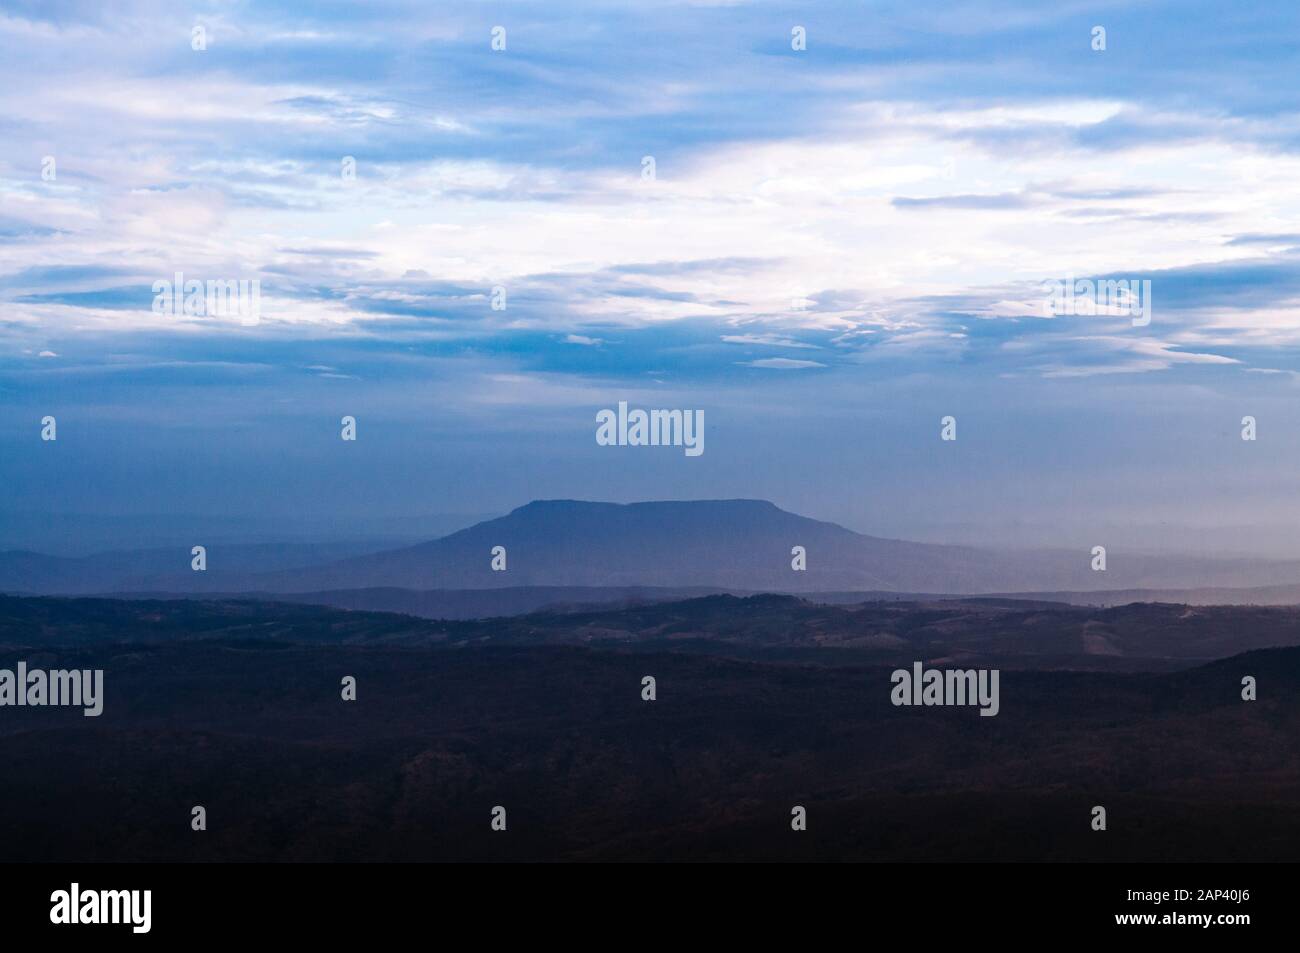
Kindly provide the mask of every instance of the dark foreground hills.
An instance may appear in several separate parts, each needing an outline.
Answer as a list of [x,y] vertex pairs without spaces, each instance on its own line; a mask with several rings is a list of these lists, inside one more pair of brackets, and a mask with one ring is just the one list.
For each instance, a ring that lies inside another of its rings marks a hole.
[[[1204,587],[1272,587],[1274,596],[1300,584],[1300,563],[1204,556],[1147,556],[1110,549],[1105,572],[1093,571],[1091,549],[1010,552],[894,540],[860,534],[837,525],[800,516],[759,500],[669,501],[622,504],[565,500],[534,501],[503,516],[418,545],[331,558],[324,547],[208,547],[206,571],[192,572],[189,543],[172,549],[112,553],[72,560],[29,552],[0,552],[0,591],[45,594],[145,593],[224,593],[313,594],[320,602],[335,602],[330,592],[372,590],[370,607],[401,609],[417,598],[401,592],[537,588],[608,589],[652,588],[796,593],[864,591],[955,594],[1169,589],[1192,590]],[[807,569],[792,569],[793,548],[803,547]],[[492,551],[505,548],[506,569],[493,571]]]
[[341,611],[309,604],[232,600],[0,597],[0,646],[76,647],[115,644],[253,640],[303,644],[444,648],[578,646],[625,651],[668,651],[821,665],[938,663],[1084,671],[1166,671],[1185,668],[1259,648],[1300,646],[1300,607],[1197,606],[1137,603],[1107,608],[1022,600],[981,598],[828,604],[776,593],[744,597],[720,594],[682,600],[639,603],[621,607],[579,606],[508,617],[466,620],[428,620],[385,612]]
[[[995,600],[826,606],[780,596],[710,597],[679,602],[456,622],[258,602],[0,599],[0,667],[103,668],[105,711],[96,719],[68,709],[0,707],[0,860],[721,860],[725,859],[1135,861],[1294,860],[1300,844],[1300,631],[1295,610],[1142,605],[1097,609]],[[1000,713],[982,718],[974,707],[894,707],[889,673],[914,659],[935,667],[1000,664]],[[808,831],[789,829],[795,804],[808,809]],[[194,805],[207,808],[208,830],[189,828]],[[507,808],[507,831],[491,831],[491,810]],[[1095,805],[1107,808],[1107,831],[1089,827]],[[1257,679],[1258,701],[1241,700],[1244,676]],[[356,702],[339,697],[343,676],[356,678]],[[657,699],[641,699],[646,675],[656,678]]]

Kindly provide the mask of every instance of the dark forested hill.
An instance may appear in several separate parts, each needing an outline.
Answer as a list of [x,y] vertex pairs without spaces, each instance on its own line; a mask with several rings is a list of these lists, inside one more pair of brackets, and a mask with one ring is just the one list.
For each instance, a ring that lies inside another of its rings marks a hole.
[[[781,596],[723,598],[448,624],[384,614],[249,602],[0,599],[0,668],[103,669],[104,713],[92,719],[70,708],[0,707],[0,860],[759,859],[1290,860],[1300,851],[1300,647],[1254,649],[1298,642],[1294,611],[1137,605],[1104,610],[993,601],[824,607]],[[972,707],[894,707],[890,669],[914,660],[933,666],[1001,664],[999,713],[985,718]],[[509,811],[507,832],[490,831],[490,811],[499,804]],[[1108,811],[1108,831],[1091,831],[1091,810],[1099,804]],[[789,828],[793,805],[808,809],[807,832]],[[207,810],[207,831],[189,828],[194,805]],[[1258,701],[1242,701],[1245,676],[1258,681]],[[342,698],[343,678],[355,678],[356,700]],[[656,698],[642,697],[645,677],[655,678]]]

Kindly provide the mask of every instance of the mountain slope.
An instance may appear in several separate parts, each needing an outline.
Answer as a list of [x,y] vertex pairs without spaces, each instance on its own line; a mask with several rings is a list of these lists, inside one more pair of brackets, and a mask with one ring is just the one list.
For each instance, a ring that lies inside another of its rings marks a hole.
[[[296,566],[258,563],[236,549],[210,548],[207,573],[187,572],[188,552],[175,558],[176,571],[166,575],[129,572],[131,559],[97,557],[51,563],[47,556],[0,554],[0,590],[70,593],[135,591],[297,593],[376,588],[431,590],[553,586],[707,588],[744,591],[827,592],[857,590],[962,594],[976,593],[1287,585],[1300,582],[1300,563],[1184,557],[1137,557],[1112,549],[1107,572],[1092,572],[1086,549],[1010,553],[872,537],[785,511],[768,502],[755,500],[680,501],[625,504],[552,500],[531,502],[506,515],[422,544],[333,560],[300,560]],[[507,571],[491,570],[492,550],[499,545],[506,549]],[[806,549],[806,572],[791,569],[792,549],[797,545]]]
[[[64,557],[23,550],[0,551],[0,592],[79,594],[133,591],[207,591],[227,585],[237,588],[252,581],[257,573],[325,564],[344,558],[385,548],[383,543],[360,541],[333,543],[294,543],[208,544],[208,569],[204,574],[191,571],[191,544],[103,552],[88,556]],[[202,535],[194,542],[204,543]]]
[[[262,574],[255,588],[277,593],[388,585],[414,589],[525,586],[660,586],[804,592],[854,589],[964,594],[995,591],[1094,590],[1121,587],[1270,585],[1300,581],[1300,564],[1247,560],[1135,557],[1112,551],[1107,572],[1092,572],[1088,551],[1050,551],[1006,553],[874,537],[784,511],[769,502],[754,500],[682,501],[623,504],[556,500],[532,502],[510,513],[431,542],[301,570]],[[491,551],[496,545],[507,548],[507,572],[491,571]],[[807,555],[806,571],[793,571],[791,549],[802,545]]]
[[[330,566],[262,575],[259,581],[269,592],[383,585],[421,589],[553,585],[580,586],[706,586],[726,588],[809,590],[823,588],[896,589],[919,577],[934,581],[940,591],[973,591],[995,577],[981,570],[982,554],[971,550],[866,537],[836,525],[788,513],[767,502],[744,500],[636,503],[627,505],[558,500],[533,502],[506,515],[428,543],[338,562]],[[791,548],[803,545],[809,555],[807,572],[791,570]],[[498,545],[507,549],[507,571],[491,570],[491,551]]]

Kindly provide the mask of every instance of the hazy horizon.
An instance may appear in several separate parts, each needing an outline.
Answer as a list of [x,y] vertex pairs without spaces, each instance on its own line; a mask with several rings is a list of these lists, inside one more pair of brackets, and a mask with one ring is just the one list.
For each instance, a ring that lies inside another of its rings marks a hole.
[[[196,539],[227,545],[351,545],[358,553],[437,539],[473,525],[503,516],[534,500],[521,500],[518,504],[494,513],[422,513],[380,519],[364,513],[315,520],[254,517],[238,514],[192,514],[132,513],[108,516],[79,513],[19,513],[0,511],[0,551],[27,550],[58,556],[75,557],[116,551],[188,546]],[[883,527],[855,525],[813,512],[799,512],[776,501],[765,501],[798,515],[830,522],[866,536],[997,550],[1040,550],[1087,549],[1099,538],[1130,554],[1153,555],[1248,557],[1283,560],[1300,558],[1300,544],[1288,526],[1172,527],[1153,524],[1093,524],[1070,532],[1057,527],[1027,527],[1018,523],[995,527],[977,523],[967,524],[884,521]],[[606,499],[584,501],[622,503],[657,502],[661,500]]]

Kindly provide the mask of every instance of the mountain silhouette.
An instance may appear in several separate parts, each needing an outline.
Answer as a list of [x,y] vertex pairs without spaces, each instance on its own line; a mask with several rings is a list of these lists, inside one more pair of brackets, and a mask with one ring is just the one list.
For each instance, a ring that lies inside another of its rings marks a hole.
[[[802,591],[845,588],[896,589],[923,578],[943,591],[972,591],[998,577],[980,570],[985,557],[979,551],[863,536],[835,524],[802,517],[760,500],[674,501],[621,504],[567,500],[532,501],[499,519],[490,520],[431,542],[335,562],[330,565],[263,574],[260,587],[273,591],[391,586],[419,589],[557,585],[570,586],[695,586]],[[806,571],[792,570],[792,549],[802,545],[808,558]],[[498,545],[506,550],[506,571],[493,571],[491,553]]]
[[[278,567],[246,562],[241,551],[210,548],[206,573],[188,572],[188,553],[182,553],[169,573],[132,571],[131,559],[89,557],[74,561],[16,553],[0,554],[0,590],[35,592],[223,592],[296,593],[375,588],[426,590],[538,587],[652,587],[791,592],[862,591],[960,594],[1133,588],[1285,585],[1300,582],[1300,564],[1252,559],[1140,556],[1112,550],[1107,571],[1093,572],[1089,549],[1009,552],[874,537],[785,511],[767,501],[739,499],[619,504],[570,500],[534,501],[507,514],[428,542],[338,559],[295,560],[296,565]],[[505,571],[492,570],[494,548],[505,549]],[[803,547],[807,569],[792,569],[794,547]]]

